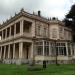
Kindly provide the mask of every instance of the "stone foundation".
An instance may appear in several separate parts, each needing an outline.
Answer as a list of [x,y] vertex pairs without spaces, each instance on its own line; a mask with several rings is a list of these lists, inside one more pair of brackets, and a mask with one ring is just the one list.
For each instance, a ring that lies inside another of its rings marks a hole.
[[4,59],[2,62],[6,64],[15,64],[20,65],[21,64],[25,64],[29,63],[29,61],[25,59]]
[[[57,63],[60,64],[75,64],[75,61],[71,60],[58,60]],[[56,61],[54,60],[46,60],[46,63],[49,64],[56,64]],[[37,63],[35,64],[43,64],[43,61],[39,60],[35,62]]]
[[[32,60],[20,59],[5,59],[0,61],[3,63],[8,64],[18,64],[16,65],[24,64],[28,64],[32,62]],[[75,60],[58,60],[57,63],[60,64],[75,64]],[[54,60],[46,60],[46,63],[49,64],[56,64],[56,61]],[[43,64],[43,61],[39,60],[34,62],[36,63],[34,64]]]

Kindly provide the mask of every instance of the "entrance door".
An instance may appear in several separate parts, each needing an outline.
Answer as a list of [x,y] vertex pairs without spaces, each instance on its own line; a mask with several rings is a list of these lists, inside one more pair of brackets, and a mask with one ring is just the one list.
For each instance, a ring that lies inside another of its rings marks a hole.
[[23,45],[23,58],[25,59],[29,59],[30,57],[30,53],[31,43],[29,43],[25,42]]
[[30,58],[29,57],[29,46],[26,46],[26,59]]

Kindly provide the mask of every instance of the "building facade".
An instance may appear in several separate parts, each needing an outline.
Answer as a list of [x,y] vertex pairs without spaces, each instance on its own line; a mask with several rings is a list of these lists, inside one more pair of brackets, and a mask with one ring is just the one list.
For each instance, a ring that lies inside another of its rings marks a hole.
[[31,14],[26,12],[22,9],[18,14],[15,14],[15,16],[10,18],[10,19],[3,23],[0,27],[0,34],[1,38],[0,43],[0,60],[4,63],[15,63],[19,64],[23,63],[27,63],[31,60],[35,60],[36,63],[42,63],[42,61],[46,60],[48,64],[49,63],[55,63],[55,62],[57,58],[58,63],[73,63],[74,61],[74,54],[75,56],[74,46],[72,38],[72,30],[69,28],[65,27],[65,24],[63,22],[56,19],[49,20],[42,17],[41,16],[39,11],[38,14],[39,15]]

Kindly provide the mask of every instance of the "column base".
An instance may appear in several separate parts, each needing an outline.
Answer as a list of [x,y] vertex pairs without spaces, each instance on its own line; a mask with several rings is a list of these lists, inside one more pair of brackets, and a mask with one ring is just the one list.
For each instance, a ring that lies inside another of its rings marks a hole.
[[29,60],[25,59],[3,59],[3,61],[2,62],[6,64],[15,64],[19,65],[24,64],[28,64],[29,62]]

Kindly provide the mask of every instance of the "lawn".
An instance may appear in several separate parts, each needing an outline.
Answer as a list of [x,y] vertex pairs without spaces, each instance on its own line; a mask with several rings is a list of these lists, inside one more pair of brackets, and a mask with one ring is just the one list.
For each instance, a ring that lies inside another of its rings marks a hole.
[[[0,75],[75,75],[75,65],[70,64],[72,65],[67,64],[69,65],[58,65],[60,66],[52,65],[47,65],[47,68],[45,70],[37,71],[28,71],[28,66],[26,65],[16,65],[10,64],[12,65],[4,64],[0,64]],[[41,64],[40,66],[39,64],[38,67],[42,68]]]

